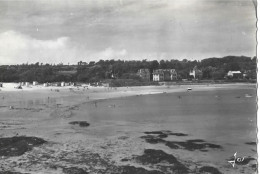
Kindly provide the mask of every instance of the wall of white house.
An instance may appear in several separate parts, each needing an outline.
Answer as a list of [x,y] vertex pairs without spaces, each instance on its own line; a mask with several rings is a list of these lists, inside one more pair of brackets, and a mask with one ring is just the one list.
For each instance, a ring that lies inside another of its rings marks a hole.
[[153,75],[153,81],[160,81],[160,77],[159,74],[155,74],[157,75]]
[[195,78],[196,78],[196,74],[194,70],[192,71],[191,71],[189,75],[194,77]]

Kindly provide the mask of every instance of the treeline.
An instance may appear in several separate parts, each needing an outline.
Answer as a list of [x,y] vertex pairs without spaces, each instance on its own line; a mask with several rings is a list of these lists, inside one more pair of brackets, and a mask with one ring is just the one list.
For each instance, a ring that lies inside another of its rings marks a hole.
[[61,65],[63,64],[58,65],[42,64],[38,63],[32,64],[11,65],[4,65],[0,66],[0,82],[28,82],[37,81],[41,83],[46,82],[73,81],[76,77],[75,78],[76,73],[69,73],[71,74],[65,73],[65,74],[61,72],[68,72],[72,71],[73,72],[77,72],[74,70],[78,67],[74,65]]
[[248,74],[247,78],[256,79],[256,70],[257,66],[256,61],[256,57],[252,58],[243,56],[239,57],[235,56],[229,56],[221,58],[210,58],[199,61],[193,61],[185,59],[181,60],[163,60],[159,61],[155,60],[143,60],[139,61],[135,60],[128,61],[118,60],[100,60],[96,62],[92,61],[88,63],[80,61],[77,65],[65,65],[61,64],[57,65],[44,64],[40,63],[15,65],[4,65],[0,66],[0,82],[14,82],[29,81],[27,82],[37,81],[41,83],[46,82],[55,82],[59,81],[72,82],[97,82],[108,79],[132,79],[142,81],[142,79],[136,74],[139,69],[146,68],[151,72],[155,69],[165,69],[167,68],[176,70],[178,74],[178,79],[190,79],[189,73],[196,65],[202,72],[202,79],[208,79],[219,80],[224,78],[228,71],[240,71]]

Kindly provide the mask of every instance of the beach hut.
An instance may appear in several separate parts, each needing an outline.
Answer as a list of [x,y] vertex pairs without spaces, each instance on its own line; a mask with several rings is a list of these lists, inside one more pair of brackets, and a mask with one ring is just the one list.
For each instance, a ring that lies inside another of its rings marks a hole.
[[38,84],[38,82],[37,81],[33,81],[33,86],[39,85]]
[[60,87],[61,85],[60,81],[59,83],[58,81],[55,85],[55,86]]
[[25,82],[19,82],[19,86],[24,86],[25,84]]
[[61,86],[64,87],[65,86],[65,82],[61,82]]
[[29,82],[25,82],[25,86],[28,87],[29,87],[30,83]]
[[20,82],[20,84],[19,82],[20,86],[25,86],[25,82]]
[[0,83],[0,87],[3,87],[3,85],[4,84]]
[[44,83],[43,85],[44,87],[48,87],[48,83]]

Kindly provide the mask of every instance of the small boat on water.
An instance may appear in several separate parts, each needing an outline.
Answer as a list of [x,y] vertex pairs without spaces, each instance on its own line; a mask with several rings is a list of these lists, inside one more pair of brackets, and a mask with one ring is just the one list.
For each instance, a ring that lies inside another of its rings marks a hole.
[[187,88],[187,91],[191,91],[193,89],[191,88]]
[[249,94],[245,94],[246,99],[247,98],[251,98],[253,96]]

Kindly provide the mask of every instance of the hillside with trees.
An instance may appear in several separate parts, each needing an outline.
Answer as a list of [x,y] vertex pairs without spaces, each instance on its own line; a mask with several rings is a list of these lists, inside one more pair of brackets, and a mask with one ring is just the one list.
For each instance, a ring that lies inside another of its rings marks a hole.
[[184,79],[189,79],[189,72],[196,65],[202,72],[202,79],[209,80],[220,80],[224,78],[228,71],[240,71],[248,74],[247,79],[256,79],[256,70],[257,68],[256,57],[252,58],[243,56],[239,57],[235,56],[229,56],[221,58],[209,58],[198,61],[193,61],[185,59],[181,60],[159,60],[161,61],[153,60],[133,60],[129,61],[117,60],[100,60],[96,62],[92,61],[88,63],[80,61],[77,65],[66,65],[60,64],[56,65],[44,64],[38,62],[34,64],[8,65],[4,65],[0,66],[0,82],[27,82],[38,81],[39,83],[48,82],[56,82],[60,81],[71,82],[97,82],[112,79],[125,79],[139,81],[143,80],[136,74],[139,69],[146,68],[152,72],[156,69],[174,69],[177,71],[179,80]]

